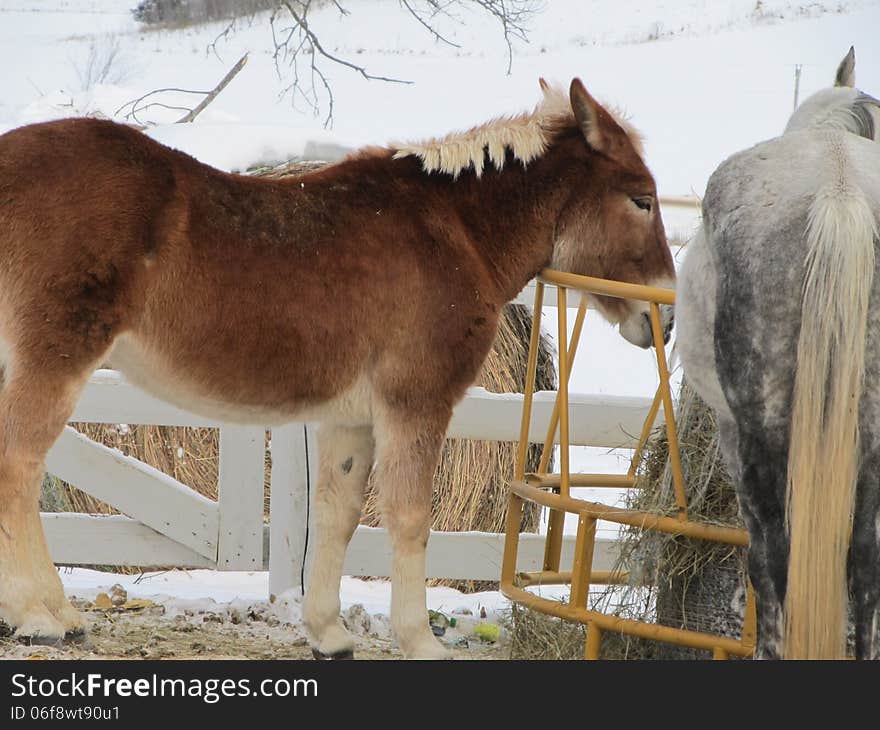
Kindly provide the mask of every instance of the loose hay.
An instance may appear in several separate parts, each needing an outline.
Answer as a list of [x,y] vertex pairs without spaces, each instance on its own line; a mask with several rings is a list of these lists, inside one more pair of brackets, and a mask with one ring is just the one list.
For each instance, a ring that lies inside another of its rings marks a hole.
[[[624,617],[651,621],[678,628],[737,638],[741,637],[747,584],[747,556],[744,548],[625,526],[621,532],[619,568],[630,571],[630,583],[621,589],[620,606],[616,613]],[[726,527],[742,527],[735,491],[721,456],[715,415],[684,381],[679,394],[676,417],[684,480],[687,494],[689,519]],[[637,473],[639,487],[628,494],[627,507],[659,514],[674,514],[673,484],[665,428],[658,428],[652,433]],[[709,658],[709,652],[656,642],[655,659],[686,659]],[[632,647],[633,639],[624,636],[625,642]]]
[[[512,603],[510,611],[506,613],[501,621],[510,638],[509,660],[583,660],[585,653],[586,628],[584,624],[569,621]],[[653,659],[658,658],[658,643],[634,637],[628,637],[610,632],[603,632],[600,655],[603,660]]]
[[509,658],[513,660],[567,660],[582,659],[584,655],[585,625],[568,621],[514,604],[502,621],[511,638]]
[[[700,540],[677,537],[655,531],[622,526],[620,536],[620,556],[613,569],[630,572],[628,585],[609,587],[590,596],[590,607],[617,616],[736,638],[741,636],[747,581],[746,549]],[[679,394],[676,417],[690,519],[728,527],[742,527],[734,489],[720,454],[715,416],[685,382]],[[578,659],[584,656],[585,626],[563,620],[514,605],[510,618],[512,659]],[[665,427],[659,427],[651,434],[637,471],[637,488],[627,491],[626,507],[658,514],[675,515],[675,503]],[[686,659],[709,658],[709,652],[604,631],[600,656],[604,659]]]

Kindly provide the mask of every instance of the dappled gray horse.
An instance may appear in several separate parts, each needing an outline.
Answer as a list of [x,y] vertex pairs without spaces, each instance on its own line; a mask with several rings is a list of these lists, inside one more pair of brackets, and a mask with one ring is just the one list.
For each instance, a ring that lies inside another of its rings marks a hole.
[[677,299],[678,345],[686,378],[717,414],[722,448],[736,486],[740,507],[750,535],[749,572],[757,596],[758,634],[756,656],[763,658],[837,658],[845,654],[848,592],[852,593],[857,658],[875,658],[875,626],[880,598],[880,549],[877,526],[880,519],[880,277],[875,278],[875,253],[880,215],[880,146],[876,142],[880,118],[880,102],[854,88],[854,53],[852,48],[838,68],[835,86],[807,98],[791,117],[783,135],[736,154],[722,163],[710,178],[704,199],[702,228],[690,246],[680,274]]

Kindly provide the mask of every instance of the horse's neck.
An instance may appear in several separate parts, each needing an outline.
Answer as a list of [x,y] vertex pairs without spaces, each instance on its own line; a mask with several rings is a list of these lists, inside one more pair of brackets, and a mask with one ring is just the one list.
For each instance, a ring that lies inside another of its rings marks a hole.
[[364,200],[380,208],[387,199],[388,184],[396,177],[398,182],[396,201],[406,216],[418,210],[426,211],[429,217],[421,222],[436,235],[449,238],[452,248],[459,247],[463,265],[476,264],[491,277],[493,291],[483,291],[481,295],[495,300],[499,306],[514,298],[534,275],[549,263],[553,250],[555,224],[569,189],[565,179],[572,169],[563,151],[552,149],[526,167],[509,155],[501,172],[488,163],[479,179],[471,170],[465,170],[454,180],[446,173],[425,173],[416,157],[392,159],[390,152],[381,150],[372,151],[316,173],[311,177],[294,178],[289,188],[297,195],[303,182],[305,191],[315,191],[314,181],[328,183],[341,180],[364,189]]
[[875,141],[880,137],[880,107],[876,99],[855,89],[835,87],[817,92],[803,102],[791,116],[786,126],[785,132],[822,129],[847,131]]
[[472,243],[477,249],[486,267],[491,273],[500,298],[506,301],[513,299],[540,270],[549,264],[553,251],[555,225],[564,202],[566,186],[560,183],[559,177],[553,166],[539,160],[524,168],[519,161],[509,161],[501,172],[493,168],[484,172],[480,180],[470,177],[451,184],[449,194]]

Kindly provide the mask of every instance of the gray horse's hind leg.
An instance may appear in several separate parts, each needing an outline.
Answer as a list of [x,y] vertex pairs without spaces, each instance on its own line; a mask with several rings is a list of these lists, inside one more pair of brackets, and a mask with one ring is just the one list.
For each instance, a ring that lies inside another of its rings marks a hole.
[[735,485],[739,483],[741,476],[741,465],[739,459],[739,452],[737,428],[735,422],[719,415],[717,419],[718,425],[719,443],[720,451],[732,482]]
[[875,450],[870,453],[863,454],[856,496],[856,501],[849,557],[849,575],[852,606],[855,623],[855,651],[857,659],[876,659],[877,655],[875,644],[876,624],[880,599],[880,546],[877,526],[880,515],[880,450]]
[[784,526],[784,503],[787,467],[787,442],[779,443],[780,438],[769,433],[753,434],[740,429],[738,433],[740,473],[737,483],[737,494],[741,511],[750,535],[748,558],[750,579],[755,589],[757,614],[757,643],[755,659],[781,659],[783,609],[787,578],[788,542]]

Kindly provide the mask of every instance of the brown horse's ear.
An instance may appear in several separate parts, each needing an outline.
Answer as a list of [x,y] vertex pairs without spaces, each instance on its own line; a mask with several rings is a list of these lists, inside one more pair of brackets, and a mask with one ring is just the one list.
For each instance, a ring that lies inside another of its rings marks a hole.
[[570,99],[574,115],[588,144],[595,150],[602,150],[604,143],[604,136],[600,126],[599,105],[590,95],[579,78],[575,78],[571,83],[570,90]]
[[854,48],[852,45],[847,54],[838,66],[835,79],[835,86],[842,87],[855,87],[855,59]]
[[542,92],[546,94],[550,88],[548,83],[543,77],[539,77],[539,85]]

